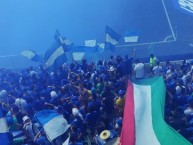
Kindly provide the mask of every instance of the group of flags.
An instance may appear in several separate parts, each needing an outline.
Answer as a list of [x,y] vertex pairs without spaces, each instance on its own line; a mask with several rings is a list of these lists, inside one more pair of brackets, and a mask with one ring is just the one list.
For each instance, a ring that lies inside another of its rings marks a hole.
[[[128,82],[128,84],[125,103],[123,124],[120,139],[119,144],[124,145],[140,145],[144,144],[151,145],[190,145],[192,144],[171,127],[164,121],[164,117],[165,97],[166,90],[163,78],[161,77],[156,77],[148,79],[141,80],[134,82]],[[42,110],[44,111],[37,112],[34,116],[44,130],[44,132],[51,143],[66,132],[70,126],[62,115],[53,110]],[[8,127],[6,120],[5,115],[3,115],[2,106],[0,106],[0,145],[10,145],[12,141],[11,140]],[[68,145],[70,136],[69,136],[62,141],[62,145]]]
[[[44,56],[44,59],[42,56],[31,50],[25,50],[21,52],[22,55],[33,61],[42,62],[46,68],[47,69],[51,71],[55,70],[56,68],[62,64],[67,61],[67,56],[66,58],[65,52],[71,51],[72,53],[73,60],[81,61],[86,55],[89,52],[100,54],[103,54],[105,50],[107,50],[114,51],[117,44],[119,44],[120,40],[123,37],[117,33],[111,28],[108,26],[106,26],[106,31],[105,42],[103,43],[97,43],[97,40],[85,40],[85,45],[83,46],[74,46],[72,42],[66,38],[63,37],[57,29],[54,35],[54,37],[55,41],[51,47],[47,51]],[[138,40],[138,34],[140,34],[136,31],[130,31],[126,33],[125,32],[124,41],[127,42],[137,42]]]

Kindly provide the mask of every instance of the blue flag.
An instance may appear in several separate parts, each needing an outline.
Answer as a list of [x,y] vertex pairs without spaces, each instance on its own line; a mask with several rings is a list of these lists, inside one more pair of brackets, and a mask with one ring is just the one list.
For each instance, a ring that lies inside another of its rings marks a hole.
[[105,46],[105,50],[109,50],[114,51],[116,45],[118,44],[121,37],[122,36],[118,34],[110,28],[111,27],[106,26],[106,33]]
[[56,111],[52,110],[45,110],[38,112],[34,115],[35,117],[43,128],[49,140],[52,141],[56,138],[60,136],[65,133],[70,126],[67,122],[66,119],[64,119],[63,115],[58,114]]
[[44,64],[47,70],[52,71],[56,70],[58,68],[64,63],[67,61],[67,60],[63,46],[61,45],[59,41],[55,41],[51,47],[52,48],[48,49],[45,55],[44,60]]
[[9,132],[6,120],[3,114],[2,110],[2,106],[0,106],[0,145],[10,145],[11,143],[9,136]]
[[21,56],[22,55],[33,61],[40,62],[42,61],[42,57],[35,52],[31,50],[25,50],[21,52]]

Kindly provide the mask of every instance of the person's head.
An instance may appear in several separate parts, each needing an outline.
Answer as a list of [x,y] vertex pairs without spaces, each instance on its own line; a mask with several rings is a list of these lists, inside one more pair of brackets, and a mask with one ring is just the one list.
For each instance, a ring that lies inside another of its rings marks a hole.
[[77,140],[77,134],[73,133],[70,135],[70,139],[71,143],[75,143]]
[[184,59],[183,62],[183,64],[186,64],[186,59]]
[[52,98],[56,98],[57,97],[57,93],[55,91],[51,91],[50,94],[50,95]]
[[166,63],[166,65],[170,65],[170,61],[168,60],[164,63]]
[[24,123],[26,123],[30,121],[30,118],[28,116],[24,116],[22,119]]
[[77,108],[72,108],[72,113],[74,117],[75,117],[79,116],[79,112]]
[[82,64],[86,64],[87,60],[86,62],[86,59],[82,59]]
[[97,128],[98,135],[99,134],[104,130],[105,130],[105,126],[101,124],[101,126],[100,124]]
[[153,58],[155,56],[152,54],[150,54],[150,57]]
[[135,62],[138,63],[141,61],[138,59],[136,59]]
[[118,94],[120,98],[123,98],[125,94],[125,91],[123,90],[119,90]]
[[122,126],[122,118],[120,117],[121,118],[117,118],[116,121],[115,128],[121,128]]

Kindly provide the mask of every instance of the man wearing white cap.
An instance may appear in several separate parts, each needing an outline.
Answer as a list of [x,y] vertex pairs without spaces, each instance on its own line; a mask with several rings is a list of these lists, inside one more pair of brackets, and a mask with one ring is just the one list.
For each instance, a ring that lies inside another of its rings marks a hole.
[[35,134],[33,130],[33,126],[32,122],[31,122],[29,117],[28,116],[24,116],[22,119],[24,123],[23,127],[24,131],[24,132],[26,135],[30,140],[31,141],[33,141],[35,136]]
[[57,106],[57,100],[58,96],[56,92],[57,91],[51,91],[50,94],[51,98],[50,103],[56,106]]
[[25,135],[27,136],[27,139],[28,137],[31,144],[35,144],[35,143],[39,145],[41,144],[42,145],[47,145],[48,141],[46,137],[44,136],[42,136],[42,131],[38,128],[40,127],[39,123],[35,122],[37,123],[32,123],[29,117],[28,116],[24,116],[22,119],[24,123],[23,127]]

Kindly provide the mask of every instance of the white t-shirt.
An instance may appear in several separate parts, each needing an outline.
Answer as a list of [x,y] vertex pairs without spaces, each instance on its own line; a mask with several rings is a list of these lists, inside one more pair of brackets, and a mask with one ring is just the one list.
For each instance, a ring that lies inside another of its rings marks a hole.
[[27,104],[26,100],[25,100],[22,98],[17,98],[15,101],[15,105],[20,109],[22,113],[27,113]]
[[193,109],[188,107],[187,109],[186,107],[186,110],[184,112],[185,115],[193,115]]
[[162,74],[162,67],[160,66],[155,66],[154,68],[153,66],[153,71],[155,76],[158,76]]
[[139,79],[144,78],[144,64],[142,63],[137,63],[134,68],[135,76],[138,80]]

